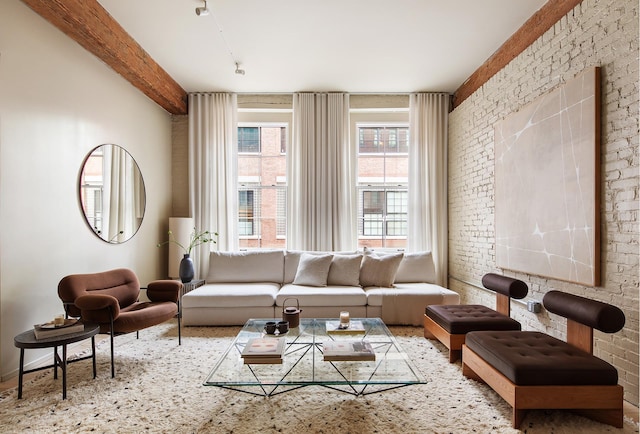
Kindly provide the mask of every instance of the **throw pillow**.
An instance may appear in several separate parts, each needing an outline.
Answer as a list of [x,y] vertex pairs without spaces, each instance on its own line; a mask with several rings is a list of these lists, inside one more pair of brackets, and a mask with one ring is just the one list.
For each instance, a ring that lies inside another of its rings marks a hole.
[[330,265],[327,281],[327,285],[342,286],[359,286],[360,269],[362,260],[362,254],[355,254],[353,255],[334,255]]
[[418,282],[435,283],[435,271],[431,252],[417,252],[415,253],[406,253],[403,258],[398,269],[395,280],[395,283],[413,283]]
[[319,286],[327,286],[327,279],[333,255],[329,254],[321,255],[303,253],[300,259],[293,284],[300,285],[321,287]]
[[404,254],[400,253],[379,256],[370,251],[365,249],[365,253],[363,257],[359,280],[361,285],[364,287],[376,286],[381,287],[393,287],[393,283],[399,266]]

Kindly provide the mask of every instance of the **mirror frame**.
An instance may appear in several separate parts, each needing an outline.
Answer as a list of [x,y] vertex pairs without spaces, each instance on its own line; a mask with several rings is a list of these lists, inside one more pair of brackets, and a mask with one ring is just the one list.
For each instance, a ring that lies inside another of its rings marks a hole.
[[[101,240],[110,244],[121,244],[131,239],[138,231],[142,224],[146,210],[146,188],[140,168],[136,161],[126,149],[118,145],[106,143],[95,147],[87,154],[82,163],[78,179],[78,197],[80,210],[89,229]],[[127,203],[114,192],[112,196],[120,210],[117,214],[126,216],[125,220],[118,223],[119,229],[116,233],[111,235],[103,233],[104,223],[104,208],[110,207],[105,205],[105,190],[111,191],[111,188],[105,188],[105,179],[115,172],[112,166],[107,177],[103,171],[107,164],[105,160],[105,150],[111,151],[111,157],[117,149],[118,157],[124,166],[127,178],[120,185],[125,187],[125,193],[133,202]],[[91,175],[95,178],[87,183],[87,169],[92,170]],[[94,195],[94,200],[89,202],[88,197],[92,191]],[[95,211],[95,202],[100,202],[99,211]],[[93,214],[87,210],[93,207]],[[96,163],[91,163],[95,157]],[[100,218],[95,214],[100,213]],[[99,157],[100,164],[97,163]]]

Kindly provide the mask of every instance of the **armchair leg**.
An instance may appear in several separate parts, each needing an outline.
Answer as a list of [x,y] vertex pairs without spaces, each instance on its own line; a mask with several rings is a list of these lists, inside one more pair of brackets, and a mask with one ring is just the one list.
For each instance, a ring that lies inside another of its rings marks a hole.
[[114,357],[114,336],[113,327],[110,331],[110,341],[111,346],[110,350],[111,354],[111,377],[114,378],[115,376]]
[[111,314],[110,317],[110,340],[111,348],[110,346],[111,358],[111,377],[114,378],[115,376],[114,355],[114,333],[113,318],[113,314]]
[[178,333],[179,345],[181,345],[181,316],[179,313],[177,317],[178,325]]

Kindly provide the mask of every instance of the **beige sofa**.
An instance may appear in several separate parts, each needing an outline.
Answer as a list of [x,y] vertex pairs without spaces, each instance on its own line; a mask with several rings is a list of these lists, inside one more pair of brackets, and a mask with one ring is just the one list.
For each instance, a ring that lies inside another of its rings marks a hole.
[[300,305],[302,318],[337,318],[342,310],[349,311],[351,317],[381,317],[386,324],[422,326],[425,307],[431,304],[458,304],[460,299],[457,293],[433,283],[435,274],[430,252],[410,253],[381,253],[368,250],[361,252],[309,252],[282,250],[235,252],[212,252],[205,284],[184,295],[182,299],[183,325],[242,325],[250,318],[277,318],[282,316],[283,306]]

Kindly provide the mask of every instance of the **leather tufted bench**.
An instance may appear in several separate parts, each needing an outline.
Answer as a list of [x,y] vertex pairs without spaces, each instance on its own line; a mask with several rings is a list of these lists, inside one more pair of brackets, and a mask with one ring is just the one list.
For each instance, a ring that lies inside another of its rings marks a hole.
[[547,310],[567,318],[567,342],[540,332],[532,331],[475,331],[467,333],[463,351],[463,375],[486,382],[513,407],[512,425],[515,429],[519,427],[528,409],[572,409],[601,422],[621,427],[623,423],[623,388],[617,384],[618,374],[615,367],[593,355],[593,328],[612,334],[624,327],[625,319],[623,312],[615,306],[558,291],[551,291],[544,296],[543,303]]
[[449,361],[454,362],[460,357],[466,334],[471,331],[494,330],[521,330],[521,324],[510,317],[510,298],[522,299],[528,294],[527,284],[519,280],[504,276],[488,273],[482,279],[483,286],[496,292],[496,310],[480,305],[430,305],[426,307],[424,323],[425,337],[429,339],[437,339],[449,349]]
[[618,377],[617,370],[610,364],[590,354],[554,337],[538,332],[489,331],[489,332],[472,332],[467,335],[465,345],[479,356],[514,383],[520,385],[617,385]]

